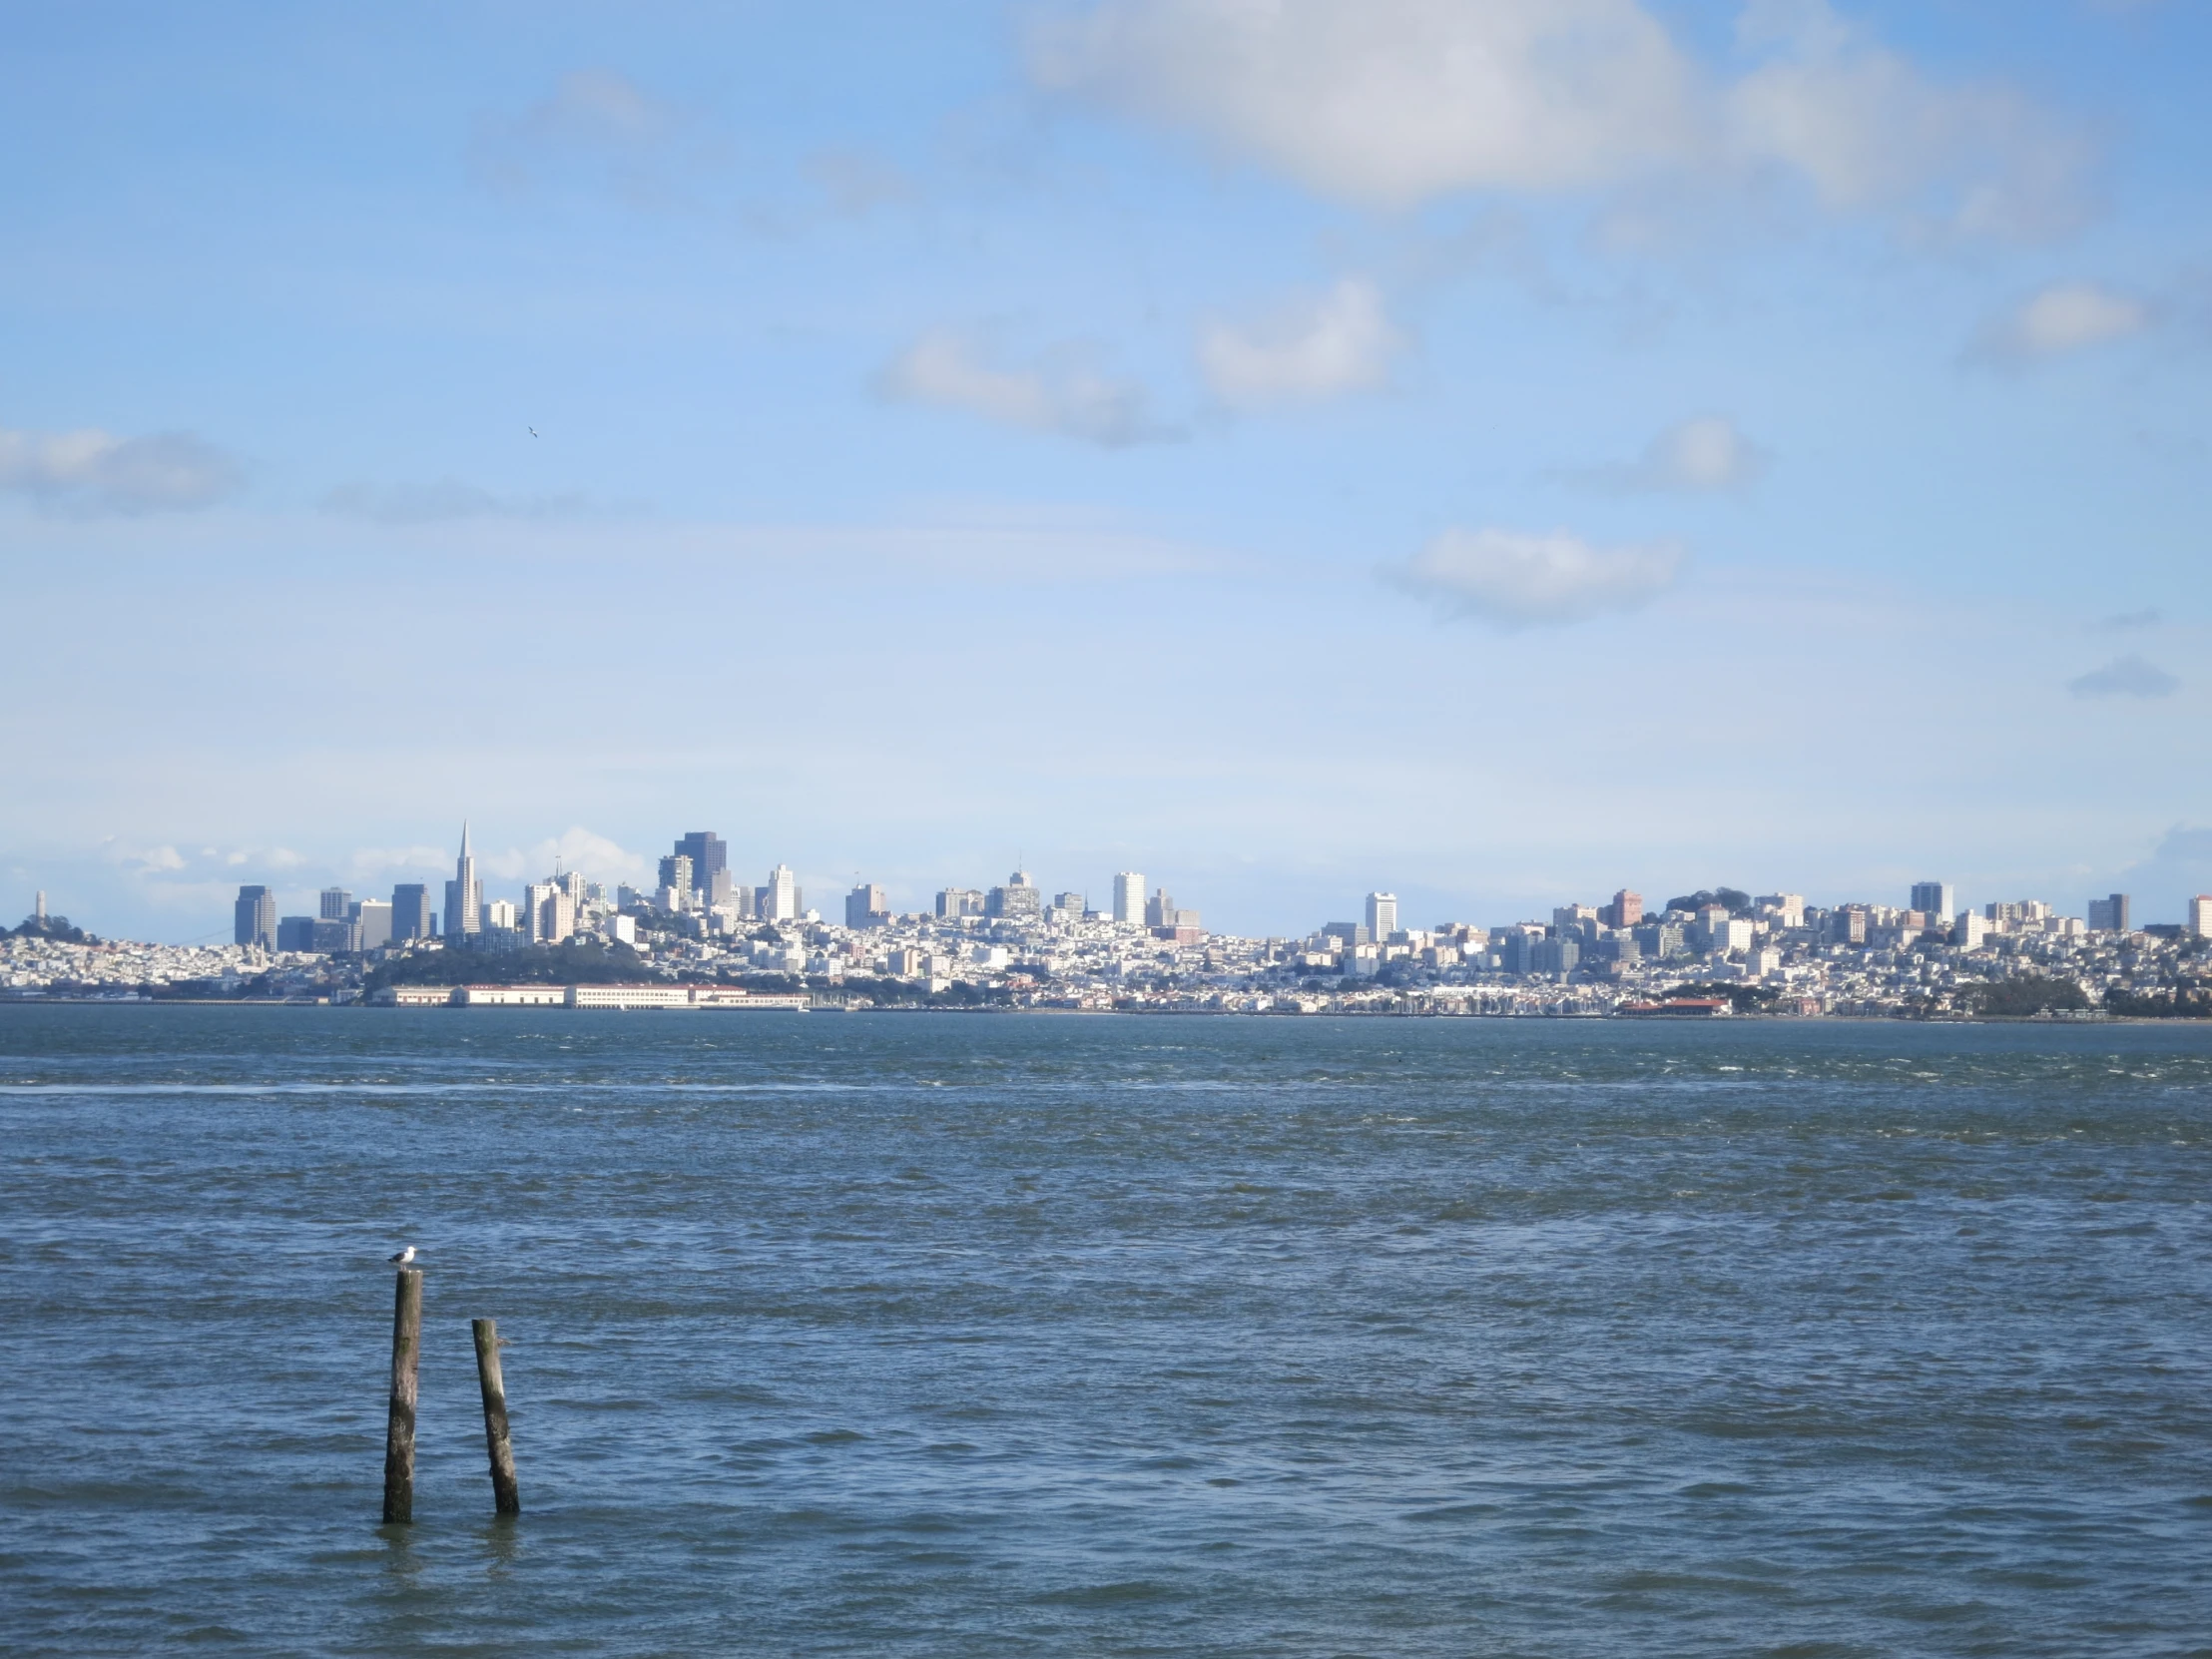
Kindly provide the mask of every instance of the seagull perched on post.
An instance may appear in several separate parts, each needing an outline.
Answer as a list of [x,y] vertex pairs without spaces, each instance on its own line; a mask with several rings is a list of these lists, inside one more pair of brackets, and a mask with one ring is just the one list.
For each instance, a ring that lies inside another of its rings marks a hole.
[[416,1256],[415,1246],[407,1245],[399,1252],[387,1258],[388,1262],[399,1267],[405,1267],[412,1263]]

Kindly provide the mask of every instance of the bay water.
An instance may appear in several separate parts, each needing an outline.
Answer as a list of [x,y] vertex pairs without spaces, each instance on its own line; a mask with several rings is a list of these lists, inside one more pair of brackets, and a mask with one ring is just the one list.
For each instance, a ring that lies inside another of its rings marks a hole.
[[[766,1014],[0,1006],[0,1647],[10,1654],[1775,1655],[2212,1654],[2212,1030],[2184,1026]],[[394,1250],[411,1242],[426,1273],[416,1524],[378,1526]],[[499,1320],[525,1513],[492,1516],[468,1320]]]

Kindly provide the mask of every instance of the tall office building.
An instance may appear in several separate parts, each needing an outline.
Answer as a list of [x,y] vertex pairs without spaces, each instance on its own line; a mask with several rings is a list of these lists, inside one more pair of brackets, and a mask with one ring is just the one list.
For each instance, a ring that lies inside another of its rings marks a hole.
[[984,894],[979,890],[948,887],[939,891],[936,896],[936,916],[945,919],[979,917],[984,914]]
[[787,865],[779,864],[770,874],[767,884],[759,889],[757,908],[762,919],[774,922],[794,920],[800,916],[800,895],[794,872]]
[[2089,900],[2088,926],[2094,931],[2127,932],[2131,930],[2130,894],[2114,893],[2105,898]]
[[351,919],[354,925],[353,948],[363,952],[383,948],[391,942],[393,907],[390,903],[374,900],[362,900],[351,904]]
[[432,937],[434,917],[427,883],[406,883],[393,886],[391,902],[391,941],[399,941]]
[[855,886],[846,896],[844,906],[844,923],[847,928],[860,929],[880,925],[889,920],[887,896],[882,886],[871,883],[863,883]]
[[1643,900],[1640,894],[1625,888],[1617,891],[1610,903],[1598,909],[1598,919],[1604,926],[1615,929],[1633,928],[1643,921]]
[[2212,937],[2212,895],[2199,895],[2193,897],[2187,905],[2185,915],[2187,933],[2199,938]]
[[1366,903],[1367,925],[1371,936],[1378,941],[1385,941],[1390,934],[1398,931],[1397,900],[1393,893],[1377,891],[1369,893]]
[[1141,924],[1144,918],[1146,896],[1144,878],[1141,873],[1125,871],[1116,874],[1114,878],[1112,906],[1112,919],[1117,922]]
[[1924,881],[1912,885],[1910,908],[1924,913],[1933,918],[1933,923],[1947,927],[1954,918],[1956,908],[1953,885],[1948,882]]
[[329,920],[340,920],[351,919],[351,894],[343,887],[331,886],[320,890],[318,919]]
[[659,862],[659,903],[664,910],[681,911],[693,908],[695,899],[695,867],[689,854],[678,852],[662,857]]
[[1006,884],[991,888],[986,896],[984,914],[989,917],[1009,919],[1041,917],[1043,906],[1042,894],[1027,871],[1017,870],[1012,872]]
[[272,889],[265,885],[241,885],[235,908],[235,943],[270,950],[276,949],[277,924],[276,903]]
[[[713,831],[691,831],[674,842],[673,851],[689,858],[692,882],[697,904],[705,907],[727,900],[729,883],[727,875],[727,844]],[[723,877],[718,895],[717,875]]]
[[458,941],[481,932],[481,885],[476,875],[468,826],[465,820],[455,878],[445,883],[444,936]]

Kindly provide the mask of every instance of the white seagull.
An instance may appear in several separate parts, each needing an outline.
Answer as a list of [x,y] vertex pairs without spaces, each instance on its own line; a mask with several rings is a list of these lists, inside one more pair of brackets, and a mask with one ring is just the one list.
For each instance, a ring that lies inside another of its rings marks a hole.
[[540,436],[539,435],[533,425],[527,428],[531,436],[536,437]]
[[415,1246],[409,1245],[387,1259],[391,1264],[404,1267],[412,1263],[416,1255]]

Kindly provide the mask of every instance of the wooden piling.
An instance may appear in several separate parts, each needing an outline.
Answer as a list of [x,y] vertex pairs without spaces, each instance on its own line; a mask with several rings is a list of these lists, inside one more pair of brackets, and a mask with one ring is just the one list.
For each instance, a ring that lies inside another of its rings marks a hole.
[[518,1515],[521,1511],[516,1470],[512,1450],[496,1324],[492,1319],[474,1319],[472,1329],[479,1376],[491,1478],[497,1514]]
[[386,1525],[411,1523],[422,1305],[422,1271],[402,1268],[396,1275],[391,1372],[384,1474],[383,1521]]

